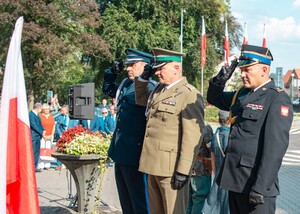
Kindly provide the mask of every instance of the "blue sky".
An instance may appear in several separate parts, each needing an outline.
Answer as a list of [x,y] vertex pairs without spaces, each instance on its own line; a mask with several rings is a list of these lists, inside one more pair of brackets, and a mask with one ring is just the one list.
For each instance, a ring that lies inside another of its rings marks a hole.
[[[300,0],[231,0],[231,11],[243,27],[245,22],[247,23],[248,35],[249,44],[261,46],[263,37],[263,25],[266,24],[266,30],[267,46],[271,51],[274,58],[271,67],[271,72],[275,72],[276,67],[283,67],[283,73],[285,74],[288,69],[300,68]],[[233,50],[233,53],[240,55],[240,50]]]

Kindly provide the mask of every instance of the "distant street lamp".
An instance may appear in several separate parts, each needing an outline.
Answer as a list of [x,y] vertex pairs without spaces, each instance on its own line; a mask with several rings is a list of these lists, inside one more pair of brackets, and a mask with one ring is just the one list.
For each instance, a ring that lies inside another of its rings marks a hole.
[[292,80],[291,81],[291,88],[292,86],[291,91],[291,100],[293,103],[294,97],[294,78],[295,74],[293,72],[291,75]]

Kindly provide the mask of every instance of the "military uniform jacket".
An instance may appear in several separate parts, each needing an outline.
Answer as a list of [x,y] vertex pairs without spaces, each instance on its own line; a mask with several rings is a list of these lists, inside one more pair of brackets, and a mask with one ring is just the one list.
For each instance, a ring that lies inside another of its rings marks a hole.
[[283,157],[287,149],[289,141],[289,132],[293,117],[293,111],[290,99],[287,94],[280,89],[275,87],[274,81],[272,80],[258,89],[258,90],[249,94],[250,89],[242,88],[239,92],[235,102],[231,107],[231,103],[235,92],[223,92],[224,87],[216,85],[211,80],[207,94],[207,101],[210,103],[223,110],[231,110],[233,115],[236,116],[236,120],[231,126],[231,131],[224,161],[217,179],[218,186],[231,191],[241,193],[249,193],[251,189],[265,196],[275,196],[279,195],[278,171],[279,171]]
[[200,142],[202,142],[202,133],[204,125],[203,119],[204,115],[203,99],[199,92],[192,86],[184,78],[170,88],[162,92],[164,85],[159,84],[151,95],[147,89],[147,83],[139,81],[136,77],[135,81],[136,87],[136,99],[138,104],[146,105],[148,101],[147,111],[147,123],[140,163],[139,170],[152,175],[171,177],[175,171],[187,175],[191,173],[192,164],[194,163],[194,159],[199,150]]
[[[103,87],[103,92],[108,96],[112,97],[116,97],[117,91],[119,89],[119,94],[117,102],[116,127],[112,138],[108,153],[109,156],[114,162],[123,164],[132,165],[138,165],[143,143],[144,136],[146,123],[145,110],[145,106],[142,106],[135,103],[135,91],[134,82],[127,78],[123,81],[121,87],[119,88],[120,84],[115,83],[117,75],[112,73],[110,68],[105,71]],[[147,88],[152,91],[156,82],[152,81],[147,84]]]

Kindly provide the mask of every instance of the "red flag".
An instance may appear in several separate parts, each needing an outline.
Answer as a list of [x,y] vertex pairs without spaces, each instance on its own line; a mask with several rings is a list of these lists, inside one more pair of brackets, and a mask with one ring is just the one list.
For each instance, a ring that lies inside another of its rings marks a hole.
[[248,44],[248,38],[247,27],[247,23],[245,23],[244,26],[244,33],[243,44]]
[[20,17],[16,23],[13,35],[11,39],[6,62],[1,99],[0,120],[1,127],[0,132],[0,165],[1,169],[0,180],[0,213],[25,213],[36,214],[40,213],[38,198],[35,172],[31,136],[29,122],[26,91],[24,77],[21,52],[21,37],[23,25],[23,17]]
[[264,23],[263,36],[262,47],[266,47],[266,28]]
[[224,44],[225,60],[225,65],[229,65],[230,48],[228,33],[227,21],[225,19],[225,31]]
[[206,38],[205,25],[204,18],[202,15],[202,32],[201,47],[201,65],[203,69],[206,62]]

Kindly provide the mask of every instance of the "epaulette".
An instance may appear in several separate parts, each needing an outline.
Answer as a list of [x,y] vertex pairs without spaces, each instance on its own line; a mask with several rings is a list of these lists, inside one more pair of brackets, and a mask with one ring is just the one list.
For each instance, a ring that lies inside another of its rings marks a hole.
[[191,91],[195,89],[195,87],[191,85],[188,83],[183,85],[186,87]]
[[275,89],[279,92],[285,91],[284,90],[284,89],[279,87],[278,87]]
[[279,93],[284,91],[285,90],[280,87],[271,87],[271,89],[272,89]]

